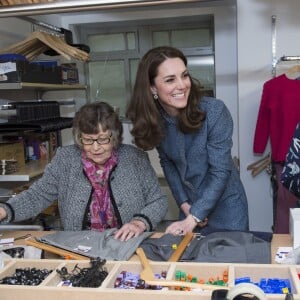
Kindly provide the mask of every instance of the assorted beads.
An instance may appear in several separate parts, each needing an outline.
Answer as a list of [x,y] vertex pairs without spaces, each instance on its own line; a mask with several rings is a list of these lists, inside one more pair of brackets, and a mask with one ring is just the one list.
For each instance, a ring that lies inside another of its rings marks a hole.
[[[105,267],[106,260],[98,258],[90,260],[90,266],[88,267],[80,268],[77,263],[69,273],[66,267],[63,267],[59,270],[58,268],[56,271],[62,279],[61,286],[86,287],[99,287],[107,276],[108,273]],[[30,268],[16,268],[15,273],[12,275],[0,279],[0,284],[15,285],[23,285],[38,286],[53,270]],[[292,291],[291,284],[289,279],[269,278],[260,278],[257,282],[253,282],[249,276],[235,278],[235,285],[242,283],[251,283],[256,285],[262,289],[265,294],[290,294]],[[114,282],[114,288],[121,289],[142,289],[161,290],[163,286],[152,286],[145,283],[145,281],[140,278],[140,274],[138,274],[126,271],[122,271],[117,276]],[[222,286],[227,286],[228,280],[228,272],[226,269],[221,276],[214,277],[210,277],[207,279],[199,278],[181,270],[175,270],[175,280],[182,282],[191,282],[203,284],[208,284]],[[155,276],[156,279],[166,279],[167,272],[163,270],[160,274],[156,273]],[[190,291],[192,288],[184,287],[175,287],[175,290]]]
[[[160,286],[153,286],[146,284],[144,280],[140,279],[140,274],[138,274],[126,271],[122,271],[117,277],[114,283],[114,288],[123,289],[150,289],[159,290],[163,288]],[[155,274],[155,278],[158,279],[165,279],[166,277],[166,271],[164,271],[159,274]]]
[[[122,271],[116,278],[114,284],[114,288],[125,289],[152,289],[158,290],[162,289],[162,286],[155,286],[147,285],[144,280],[140,279],[140,275],[138,274],[126,271]],[[207,280],[202,279],[198,279],[197,277],[182,271],[178,270],[175,273],[175,280],[180,281],[200,283],[211,284],[223,286],[227,286],[228,278],[228,270],[224,271],[221,277],[214,278],[212,277]],[[167,272],[164,271],[159,274],[155,274],[155,279],[166,279]],[[192,288],[181,287],[175,287],[175,290],[181,290],[188,291]]]
[[[226,270],[224,271],[222,276],[220,277],[218,276],[217,278],[211,277],[206,280],[202,278],[197,278],[197,277],[185,272],[180,270],[176,270],[175,275],[175,279],[176,281],[187,282],[191,282],[203,284],[207,284],[223,286],[227,286],[228,278],[228,271]],[[188,287],[187,287],[175,287],[176,290],[181,290],[188,291],[192,289]]]
[[61,286],[85,287],[89,287],[93,288],[101,286],[102,283],[108,274],[107,270],[104,267],[106,261],[99,258],[89,260],[91,267],[81,268],[76,264],[72,271],[69,273],[66,267],[63,267],[59,270],[58,268],[56,271],[60,276],[62,280]]
[[40,284],[52,271],[52,270],[32,268],[17,268],[15,272],[12,276],[7,276],[0,280],[0,284],[15,285],[23,285],[36,286]]

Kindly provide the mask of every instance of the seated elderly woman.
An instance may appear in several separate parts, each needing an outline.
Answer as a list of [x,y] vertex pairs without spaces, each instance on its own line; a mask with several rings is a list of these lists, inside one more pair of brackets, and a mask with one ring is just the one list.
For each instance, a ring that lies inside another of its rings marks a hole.
[[5,203],[0,203],[0,224],[5,224],[10,222],[26,220],[37,215],[57,200],[62,225],[64,230],[72,231],[89,230],[103,231],[112,228],[119,228],[115,232],[115,238],[123,241],[140,235],[145,231],[153,231],[166,214],[167,210],[167,197],[163,195],[155,172],[151,165],[146,153],[131,145],[122,144],[123,128],[118,116],[110,105],[104,102],[94,102],[81,107],[75,116],[73,123],[73,135],[75,144],[58,148],[54,157],[45,169],[43,176],[31,185],[29,189],[10,199]]

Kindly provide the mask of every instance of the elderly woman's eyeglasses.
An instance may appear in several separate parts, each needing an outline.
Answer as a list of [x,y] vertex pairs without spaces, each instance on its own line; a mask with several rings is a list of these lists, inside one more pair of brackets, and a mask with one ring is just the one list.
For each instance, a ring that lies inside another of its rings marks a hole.
[[109,137],[105,138],[100,138],[96,139],[81,137],[80,139],[82,144],[85,145],[93,145],[95,141],[96,143],[97,141],[97,144],[101,145],[105,145],[110,143],[112,135],[112,132]]

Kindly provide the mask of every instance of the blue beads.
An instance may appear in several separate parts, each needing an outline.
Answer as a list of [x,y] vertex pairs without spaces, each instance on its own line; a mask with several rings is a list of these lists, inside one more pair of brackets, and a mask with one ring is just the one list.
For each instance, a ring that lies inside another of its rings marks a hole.
[[241,278],[236,278],[235,281],[235,285],[239,284],[240,283],[251,283],[251,281],[250,277],[239,277]]
[[289,279],[269,278],[262,278],[257,282],[252,282],[250,277],[241,277],[235,279],[235,285],[246,282],[254,284],[261,288],[266,294],[286,294],[291,293],[291,286],[290,281]]

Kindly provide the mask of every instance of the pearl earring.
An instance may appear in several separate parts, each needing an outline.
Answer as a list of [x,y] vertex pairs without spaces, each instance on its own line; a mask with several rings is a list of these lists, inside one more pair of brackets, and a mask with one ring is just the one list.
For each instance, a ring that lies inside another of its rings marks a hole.
[[158,95],[157,94],[153,94],[153,97],[156,101],[158,99]]

